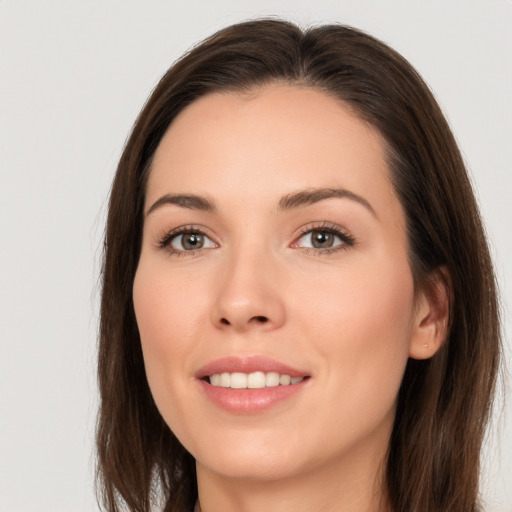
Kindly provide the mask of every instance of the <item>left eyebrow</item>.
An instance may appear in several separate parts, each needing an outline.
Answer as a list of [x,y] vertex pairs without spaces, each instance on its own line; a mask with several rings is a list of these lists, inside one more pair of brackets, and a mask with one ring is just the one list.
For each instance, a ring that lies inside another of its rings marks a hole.
[[375,210],[366,199],[346,189],[340,188],[316,188],[312,189],[306,189],[283,196],[278,204],[278,210],[286,210],[293,209],[313,204],[327,199],[336,198],[342,198],[351,200],[360,204],[370,211],[374,217],[377,217]]

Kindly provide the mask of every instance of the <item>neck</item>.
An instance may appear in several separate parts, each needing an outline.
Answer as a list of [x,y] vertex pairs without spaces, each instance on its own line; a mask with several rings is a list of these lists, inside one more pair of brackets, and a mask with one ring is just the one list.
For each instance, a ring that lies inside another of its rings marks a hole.
[[374,461],[363,462],[350,466],[350,470],[340,471],[339,467],[330,467],[314,468],[310,471],[275,480],[253,480],[237,478],[231,478],[215,473],[198,463],[197,470],[200,512],[260,512],[265,509],[274,512],[306,512],[317,511],[328,512],[382,512],[388,509],[383,491],[384,487],[383,466],[384,456],[381,464],[376,465]]

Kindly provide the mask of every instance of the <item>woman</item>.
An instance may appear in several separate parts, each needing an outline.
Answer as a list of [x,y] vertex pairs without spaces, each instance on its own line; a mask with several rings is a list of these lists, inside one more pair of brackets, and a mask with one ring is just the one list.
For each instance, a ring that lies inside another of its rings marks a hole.
[[216,510],[478,511],[479,453],[491,403],[499,357],[499,329],[494,275],[476,203],[454,138],[431,92],[408,63],[386,45],[359,31],[341,26],[325,26],[303,31],[286,21],[258,20],[226,28],[197,46],[166,73],[142,110],[124,150],[112,188],[105,243],[99,363],[101,406],[98,430],[99,473],[105,509],[114,512],[124,502],[129,510],[149,511],[153,505],[165,511]]

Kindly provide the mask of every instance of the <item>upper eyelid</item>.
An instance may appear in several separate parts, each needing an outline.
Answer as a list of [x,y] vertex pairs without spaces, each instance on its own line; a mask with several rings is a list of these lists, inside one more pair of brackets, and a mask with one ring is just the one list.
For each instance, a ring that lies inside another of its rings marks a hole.
[[157,235],[156,240],[157,245],[161,248],[165,248],[169,245],[173,238],[188,233],[197,233],[202,235],[208,238],[217,245],[218,241],[211,234],[209,230],[201,226],[195,225],[182,225],[167,231],[164,231],[161,235]]
[[325,221],[315,221],[315,222],[307,224],[298,229],[295,239],[296,239],[312,231],[324,231],[331,232],[335,234],[339,234],[345,236],[352,237],[349,230],[337,224],[331,222]]
[[195,232],[203,234],[210,237],[210,230],[202,226],[193,224],[182,225],[171,229],[164,232],[168,235],[173,235],[191,232]]

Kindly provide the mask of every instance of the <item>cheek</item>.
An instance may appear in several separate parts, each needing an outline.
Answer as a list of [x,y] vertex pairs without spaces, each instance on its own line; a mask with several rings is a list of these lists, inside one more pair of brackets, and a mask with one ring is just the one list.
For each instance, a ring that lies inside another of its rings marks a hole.
[[141,260],[135,278],[133,288],[133,296],[135,312],[144,350],[148,352],[158,352],[160,356],[167,354],[178,353],[190,346],[195,338],[200,322],[207,313],[206,309],[208,286],[202,286],[200,291],[197,286],[204,281],[204,276],[200,274],[199,278],[193,278],[189,273],[181,272],[172,272],[166,262],[148,258]]
[[[152,353],[163,355],[170,350],[169,338],[170,334],[169,321],[175,316],[175,311],[180,305],[174,296],[168,293],[166,281],[157,277],[155,272],[145,267],[139,268],[134,281],[133,294],[134,306],[142,344],[145,356]],[[175,344],[172,345],[177,348]]]
[[[395,265],[391,262],[384,262],[378,265],[371,261],[366,265],[362,261],[360,265],[348,265],[346,270],[325,274],[319,278],[313,275],[311,280],[295,281],[302,290],[294,293],[302,299],[295,304],[301,309],[300,314],[308,317],[306,325],[310,325],[315,329],[324,329],[330,331],[330,338],[351,339],[363,348],[362,343],[368,348],[401,346],[399,342],[411,330],[414,307],[414,287],[412,278],[407,264]],[[375,336],[369,336],[372,331]]]
[[339,409],[339,399],[343,400],[349,409],[375,414],[375,418],[385,415],[394,405],[409,353],[409,343],[411,338],[414,302],[413,282],[407,267],[388,264],[378,267],[374,262],[373,266],[351,266],[350,272],[325,281],[326,287],[316,287],[316,291],[302,307],[303,329],[309,331],[308,337],[317,340],[315,344],[323,359],[330,361],[326,385],[339,391],[331,393],[333,410]]
[[157,406],[165,419],[180,413],[180,403],[178,399],[183,381],[177,378],[181,371],[186,365],[194,344],[193,340],[197,337],[195,330],[200,323],[198,313],[201,308],[188,297],[185,301],[182,294],[175,291],[188,289],[166,275],[166,271],[154,264],[150,265],[141,262],[135,277],[133,289],[133,296],[135,312],[140,335],[146,373],[149,385]]

